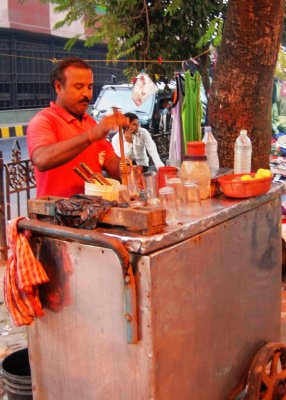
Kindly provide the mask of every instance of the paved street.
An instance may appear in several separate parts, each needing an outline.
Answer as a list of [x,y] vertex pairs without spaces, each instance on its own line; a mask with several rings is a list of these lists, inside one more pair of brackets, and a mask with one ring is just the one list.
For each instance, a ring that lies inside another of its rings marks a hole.
[[[14,352],[27,346],[26,332],[26,328],[22,327],[18,328],[14,326],[8,313],[5,306],[3,299],[3,278],[5,271],[5,265],[0,260],[0,364],[2,364],[3,359],[9,354]],[[6,396],[4,396],[3,389],[2,379],[0,377],[0,399],[6,400]]]

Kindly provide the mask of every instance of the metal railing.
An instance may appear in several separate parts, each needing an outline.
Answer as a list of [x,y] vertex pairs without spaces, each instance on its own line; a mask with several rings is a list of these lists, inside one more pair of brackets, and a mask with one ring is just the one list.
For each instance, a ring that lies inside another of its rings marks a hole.
[[11,161],[7,163],[4,163],[2,152],[0,152],[0,217],[2,228],[0,234],[0,260],[6,260],[7,258],[8,249],[6,237],[6,227],[7,221],[14,217],[27,214],[27,205],[28,201],[31,197],[32,190],[36,188],[36,185],[33,166],[29,159],[21,160],[21,150],[18,141],[15,139],[12,149],[12,154]]
[[7,257],[6,233],[6,224],[5,211],[4,190],[4,176],[3,172],[4,168],[4,164],[3,159],[2,152],[0,152],[0,228],[0,261],[4,261]]

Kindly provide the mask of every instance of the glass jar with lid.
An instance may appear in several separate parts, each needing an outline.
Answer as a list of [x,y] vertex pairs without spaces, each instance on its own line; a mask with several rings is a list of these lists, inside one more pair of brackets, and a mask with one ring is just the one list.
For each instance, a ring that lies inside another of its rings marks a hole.
[[196,181],[199,188],[200,196],[201,199],[205,199],[209,197],[210,191],[211,174],[210,169],[208,165],[206,155],[184,155],[183,160],[180,171],[180,177],[182,181]]

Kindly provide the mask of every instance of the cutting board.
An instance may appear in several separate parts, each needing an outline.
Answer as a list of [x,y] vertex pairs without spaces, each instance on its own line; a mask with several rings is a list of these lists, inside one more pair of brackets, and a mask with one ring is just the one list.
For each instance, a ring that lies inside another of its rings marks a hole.
[[[149,235],[162,232],[166,223],[166,211],[165,209],[152,206],[131,206],[127,208],[112,207],[106,214],[99,218],[98,224],[100,227],[103,223],[108,229],[108,225],[113,228],[118,227],[123,228],[129,231],[137,232],[143,235]],[[30,218],[42,219],[45,218],[45,221],[53,222],[55,214],[55,201],[63,198],[59,197],[47,196],[35,199],[28,200],[28,212]]]

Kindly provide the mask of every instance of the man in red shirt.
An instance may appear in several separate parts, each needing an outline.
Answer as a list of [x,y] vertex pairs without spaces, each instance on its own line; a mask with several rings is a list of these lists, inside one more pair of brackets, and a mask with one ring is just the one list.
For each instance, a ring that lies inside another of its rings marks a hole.
[[80,162],[84,162],[95,172],[101,172],[103,168],[112,178],[119,179],[119,159],[110,143],[106,139],[106,135],[110,129],[114,129],[114,125],[126,123],[126,118],[118,112],[116,116],[108,116],[102,119],[98,124],[86,112],[93,95],[93,74],[89,65],[79,58],[75,57],[67,57],[57,64],[51,76],[51,82],[56,92],[56,101],[50,103],[50,107],[39,112],[29,123],[27,137],[29,154],[35,169],[35,173],[37,188],[37,196],[49,195],[69,197],[84,192],[84,182],[73,170]]

